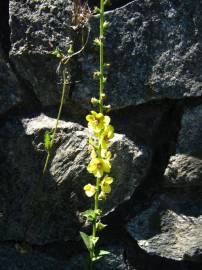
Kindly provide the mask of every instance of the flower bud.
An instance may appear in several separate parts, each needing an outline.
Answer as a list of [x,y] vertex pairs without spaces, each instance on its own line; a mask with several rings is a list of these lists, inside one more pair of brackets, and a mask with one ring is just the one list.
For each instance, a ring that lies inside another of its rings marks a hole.
[[101,43],[99,38],[95,38],[94,41],[94,43],[96,46],[100,46]]
[[91,98],[91,102],[94,106],[95,105],[99,104],[99,100],[97,98],[93,97]]
[[109,27],[109,22],[105,21],[104,22],[103,26],[105,30],[107,28]]
[[108,105],[104,106],[104,108],[107,112],[111,111],[111,105]]

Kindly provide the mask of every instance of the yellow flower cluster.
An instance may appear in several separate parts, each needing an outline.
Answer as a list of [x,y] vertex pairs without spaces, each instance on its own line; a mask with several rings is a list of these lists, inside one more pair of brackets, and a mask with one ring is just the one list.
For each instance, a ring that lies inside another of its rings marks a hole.
[[113,182],[113,178],[108,176],[111,169],[111,165],[110,161],[111,157],[111,153],[108,149],[110,139],[112,139],[114,135],[114,128],[110,124],[110,117],[101,113],[98,113],[94,111],[91,111],[91,114],[87,115],[86,119],[88,122],[88,127],[90,131],[93,131],[93,137],[90,137],[89,142],[91,146],[91,160],[87,168],[88,172],[94,175],[99,181],[99,186],[95,186],[91,184],[84,185],[84,190],[87,196],[91,197],[95,195],[96,191],[98,191],[100,200],[106,199],[107,194],[111,193],[111,185]]

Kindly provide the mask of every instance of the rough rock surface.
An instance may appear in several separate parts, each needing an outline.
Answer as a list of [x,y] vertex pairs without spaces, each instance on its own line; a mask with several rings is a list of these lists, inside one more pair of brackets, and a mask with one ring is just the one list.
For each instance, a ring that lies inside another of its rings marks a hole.
[[66,263],[60,261],[40,253],[35,251],[20,253],[17,249],[10,247],[1,247],[0,250],[0,259],[1,269],[4,270],[28,270],[26,269],[33,270],[39,269],[42,270],[63,270],[68,269]]
[[[106,13],[106,20],[110,22],[110,26],[106,33],[106,61],[112,63],[111,67],[108,72],[109,81],[106,87],[108,91],[109,100],[114,109],[146,102],[155,99],[192,97],[201,96],[202,91],[201,74],[202,65],[201,60],[201,17],[202,5],[200,1],[184,1],[179,3],[175,1],[149,1],[135,0],[124,6]],[[49,41],[63,49],[68,41],[74,37],[70,28],[71,23],[70,6],[68,1],[32,1],[20,2],[15,0],[11,0],[10,7],[11,42],[12,44],[11,57],[17,68],[25,79],[29,81],[42,104],[49,105],[58,102],[58,94],[55,83],[56,79],[55,71],[57,63],[50,55]],[[98,36],[98,18],[94,18],[90,21],[91,29],[91,36],[87,50],[77,63],[78,72],[72,98],[86,107],[98,84],[92,79],[92,74],[98,67],[98,51],[92,45],[93,39]]]
[[164,178],[164,182],[166,186],[184,187],[197,186],[202,186],[202,180],[201,182],[202,172],[202,160],[198,158],[194,157],[184,154],[177,154],[171,157],[170,158],[169,163],[165,171]]
[[201,182],[202,172],[202,159],[201,161],[202,153],[202,146],[201,142],[202,132],[202,106],[200,105],[193,108],[186,108],[181,123],[181,127],[177,143],[177,147],[176,154],[170,157],[170,160],[167,168],[165,172],[165,184],[172,186],[202,186],[202,180]]
[[202,233],[201,235],[202,227],[202,207],[201,192],[189,194],[183,193],[178,191],[178,192],[171,194],[167,192],[160,195],[153,201],[150,207],[141,213],[140,213],[128,223],[128,229],[131,235],[137,240],[139,245],[149,253],[176,260],[202,260]]
[[11,59],[22,78],[30,83],[39,101],[44,105],[50,105],[57,104],[60,98],[61,84],[60,78],[56,75],[56,71],[58,64],[58,60],[54,57],[51,54],[52,49],[49,44],[51,43],[54,47],[59,47],[65,51],[66,45],[70,40],[71,25],[70,12],[71,0],[61,0],[57,1],[51,0],[45,1],[35,1],[29,0],[27,1],[10,1],[10,14],[11,40],[12,48],[10,54]]
[[[112,64],[108,72],[109,83],[107,85],[109,99],[114,108],[125,107],[129,105],[143,103],[152,99],[173,98],[181,98],[189,96],[201,96],[202,92],[201,73],[202,64],[199,58],[201,58],[201,36],[200,31],[202,23],[200,13],[202,9],[201,1],[196,0],[194,6],[192,1],[184,1],[179,3],[176,1],[140,1],[135,0],[122,7],[111,11],[106,14],[106,20],[111,24],[106,33],[106,61]],[[92,73],[98,66],[96,50],[91,45],[88,51],[81,59],[83,70],[81,83],[77,85],[73,95],[78,101],[82,97],[84,102],[93,95],[96,88],[96,84],[92,79]],[[97,28],[98,24],[98,19],[92,19],[92,39],[98,36]]]
[[18,81],[10,66],[10,64],[5,60],[3,52],[0,43],[0,105],[0,115],[4,114],[11,109],[22,102],[22,89],[20,89],[20,86]]
[[[87,149],[87,131],[79,124],[61,121],[57,140],[55,153],[48,174],[43,179],[41,173],[45,154],[42,146],[44,131],[53,128],[55,123],[54,119],[42,115],[37,117],[29,119],[17,119],[7,122],[0,132],[0,145],[2,162],[0,172],[2,181],[1,188],[1,209],[2,219],[0,220],[1,236],[1,240],[25,240],[29,242],[39,244],[58,240],[68,240],[74,238],[78,233],[79,223],[78,211],[86,209],[90,202],[83,193],[83,187],[91,178],[86,169],[89,156]],[[150,165],[150,151],[144,147],[138,146],[121,134],[116,134],[111,146],[115,154],[112,161],[113,170],[112,174],[115,179],[113,190],[105,207],[106,210],[109,210],[130,197],[145,175]]]

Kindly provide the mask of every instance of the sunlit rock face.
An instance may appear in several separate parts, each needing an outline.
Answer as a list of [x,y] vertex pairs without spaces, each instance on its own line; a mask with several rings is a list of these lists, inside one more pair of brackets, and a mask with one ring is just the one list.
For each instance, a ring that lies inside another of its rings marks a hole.
[[[76,123],[60,121],[59,126],[58,135],[56,139],[54,152],[46,175],[42,177],[42,170],[44,163],[46,154],[44,150],[43,139],[44,132],[53,128],[55,124],[55,119],[43,115],[33,118],[19,118],[6,122],[0,133],[1,153],[4,162],[1,167],[0,173],[2,181],[1,196],[2,205],[1,209],[2,219],[0,220],[2,232],[2,240],[7,240],[14,239],[19,242],[25,239],[30,243],[39,244],[43,244],[55,241],[61,241],[74,240],[77,235],[81,220],[79,216],[79,211],[84,211],[86,207],[90,207],[90,200],[84,195],[83,186],[88,182],[92,182],[92,176],[87,173],[86,167],[89,161],[88,140],[88,134],[87,129]],[[103,205],[106,212],[116,207],[125,200],[131,197],[136,187],[139,186],[147,172],[151,161],[151,152],[148,148],[135,144],[125,136],[116,133],[111,143],[110,149],[115,153],[112,159],[112,174],[115,179],[112,192],[107,203]],[[8,136],[4,137],[6,133]]]
[[178,190],[172,193],[166,192],[157,197],[152,203],[150,207],[131,220],[128,225],[128,232],[137,240],[140,247],[144,249],[152,255],[156,255],[174,260],[197,260],[201,261],[202,255],[202,248],[201,250],[202,240],[201,234],[202,226],[202,215],[201,206],[202,208],[201,192],[193,194],[186,192],[183,193]]

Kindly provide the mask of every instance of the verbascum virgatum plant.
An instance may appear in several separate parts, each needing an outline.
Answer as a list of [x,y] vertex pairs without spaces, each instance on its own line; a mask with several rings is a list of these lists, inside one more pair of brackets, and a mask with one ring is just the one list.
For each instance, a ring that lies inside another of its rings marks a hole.
[[93,110],[90,114],[85,117],[88,123],[89,135],[90,161],[87,167],[88,172],[94,176],[94,180],[84,186],[84,191],[87,197],[94,199],[94,207],[81,213],[86,220],[92,224],[92,231],[91,236],[81,231],[80,234],[89,253],[88,270],[92,270],[94,262],[110,252],[103,250],[99,249],[97,244],[99,239],[98,233],[107,226],[101,222],[100,219],[102,212],[99,203],[100,200],[106,200],[108,195],[111,191],[111,184],[113,183],[113,179],[109,174],[111,170],[111,164],[110,160],[112,155],[108,148],[110,140],[114,135],[114,129],[110,122],[110,118],[106,113],[111,109],[110,105],[105,105],[104,103],[106,95],[105,90],[106,79],[104,70],[110,66],[104,62],[104,52],[105,30],[108,26],[108,22],[104,21],[104,11],[106,2],[104,0],[100,0],[100,8],[97,8],[98,13],[100,13],[100,36],[94,40],[94,44],[99,47],[100,55],[100,69],[94,72],[93,76],[95,79],[99,78],[99,100],[92,96],[91,102],[93,105],[98,107],[98,111]]

